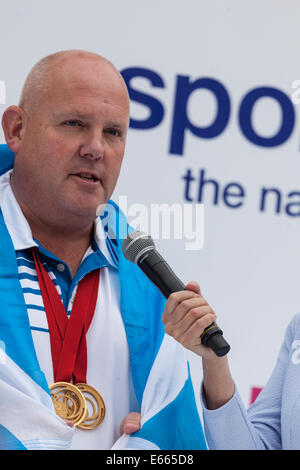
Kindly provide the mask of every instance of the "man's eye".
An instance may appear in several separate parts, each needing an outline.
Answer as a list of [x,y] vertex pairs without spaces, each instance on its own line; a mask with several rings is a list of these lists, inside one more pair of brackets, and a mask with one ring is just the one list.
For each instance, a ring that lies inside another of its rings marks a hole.
[[82,123],[78,122],[80,121],[74,120],[67,120],[69,121],[65,121],[64,124],[68,126],[73,127],[82,126]]
[[105,131],[111,135],[115,136],[119,136],[120,134],[120,132],[116,129],[107,129],[107,131]]

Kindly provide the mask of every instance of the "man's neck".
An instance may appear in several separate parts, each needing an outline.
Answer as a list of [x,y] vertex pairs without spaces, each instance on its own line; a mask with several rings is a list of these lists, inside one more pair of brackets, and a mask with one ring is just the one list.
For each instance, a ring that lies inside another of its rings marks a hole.
[[83,257],[91,242],[93,226],[89,230],[83,233],[77,234],[77,236],[72,235],[72,236],[57,232],[54,234],[47,232],[46,234],[44,231],[32,230],[33,236],[42,246],[67,264],[73,277],[74,277],[81,263]]
[[81,227],[68,226],[67,222],[63,227],[51,224],[46,221],[39,218],[21,207],[25,217],[30,226],[33,238],[37,240],[42,246],[58,258],[65,262],[68,266],[73,277],[74,277],[80,265],[84,255],[91,243],[93,231],[93,222],[90,223]]
[[33,238],[37,240],[45,248],[68,265],[73,278],[80,265],[82,259],[86,251],[91,244],[94,222],[89,218],[76,217],[75,215],[61,215],[60,219],[56,216],[53,220],[49,217],[40,216],[32,211],[18,194],[14,184],[13,179],[11,179],[11,186],[15,196],[26,219],[30,226]]

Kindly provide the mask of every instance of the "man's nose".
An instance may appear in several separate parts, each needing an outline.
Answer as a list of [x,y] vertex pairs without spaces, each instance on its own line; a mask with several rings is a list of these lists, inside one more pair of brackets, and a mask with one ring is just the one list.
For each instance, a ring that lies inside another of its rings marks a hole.
[[93,134],[86,138],[85,142],[81,145],[80,150],[80,156],[86,158],[93,160],[103,159],[104,155],[104,145],[102,136],[98,134]]

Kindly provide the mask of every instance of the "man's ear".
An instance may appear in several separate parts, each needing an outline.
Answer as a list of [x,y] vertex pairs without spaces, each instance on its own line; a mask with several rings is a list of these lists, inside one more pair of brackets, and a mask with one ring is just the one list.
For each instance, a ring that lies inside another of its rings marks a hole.
[[15,106],[10,106],[4,111],[2,119],[2,125],[6,142],[10,149],[15,153],[17,153],[20,147],[23,132],[25,124],[25,114],[22,108]]

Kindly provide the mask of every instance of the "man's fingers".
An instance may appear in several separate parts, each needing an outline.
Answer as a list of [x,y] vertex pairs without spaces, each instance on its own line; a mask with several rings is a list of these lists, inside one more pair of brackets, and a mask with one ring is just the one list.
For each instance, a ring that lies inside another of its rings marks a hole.
[[198,319],[188,328],[183,332],[181,332],[180,340],[181,344],[191,350],[194,346],[202,344],[200,337],[204,330],[212,323],[216,321],[216,314],[210,313]]
[[190,281],[186,286],[186,290],[192,291],[201,296],[202,296],[201,291],[199,284],[195,281]]
[[168,323],[175,325],[179,322],[183,320],[185,316],[189,314],[190,310],[195,309],[206,306],[209,307],[206,301],[203,297],[197,297],[188,298],[179,303],[175,309],[171,313],[167,312],[163,320],[162,320],[165,325]]
[[163,323],[167,323],[165,322],[168,321],[169,316],[173,313],[180,304],[186,300],[193,298],[200,298],[200,296],[194,292],[186,290],[187,291],[181,291],[172,293],[168,298],[162,318]]
[[75,426],[74,425],[73,421],[67,420],[65,420],[66,424],[71,427]]
[[141,419],[141,414],[137,412],[132,412],[124,418],[120,426],[120,431],[121,435],[125,433],[126,434],[130,434],[136,432],[141,428],[141,423],[140,425]]
[[166,333],[174,337],[177,341],[181,341],[182,336],[196,323],[198,324],[198,330],[200,326],[202,326],[202,330],[200,334],[212,323],[216,321],[216,315],[208,304],[200,307],[190,309],[184,317],[180,321],[175,324],[169,322],[165,327]]
[[201,344],[201,336],[206,328],[216,321],[216,315],[214,311],[202,295],[199,285],[195,282],[191,282],[186,285],[186,290],[172,293],[167,300],[162,318],[165,328],[165,332],[188,349],[204,357],[209,357],[215,353]]

